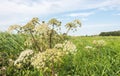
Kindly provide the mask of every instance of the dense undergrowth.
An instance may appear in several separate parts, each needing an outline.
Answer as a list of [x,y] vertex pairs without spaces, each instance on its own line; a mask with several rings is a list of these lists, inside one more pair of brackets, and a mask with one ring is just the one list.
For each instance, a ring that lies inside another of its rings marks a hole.
[[[77,36],[79,37],[69,37],[70,40],[76,45],[77,49],[77,50],[76,54],[71,54],[67,55],[62,58],[62,63],[60,66],[56,64],[56,65],[54,68],[54,69],[58,76],[120,76],[120,37],[112,37],[114,36],[106,37],[99,36],[97,37],[83,37]],[[19,68],[13,65],[15,60],[17,59],[20,53],[21,52],[27,48],[23,45],[25,40],[25,37],[18,34],[10,34],[3,32],[1,33],[0,34],[0,75],[3,76],[40,76],[50,76],[49,72],[45,74],[37,69],[30,65],[24,65],[24,68]],[[98,45],[92,42],[96,40],[104,40],[105,44],[104,46]]]

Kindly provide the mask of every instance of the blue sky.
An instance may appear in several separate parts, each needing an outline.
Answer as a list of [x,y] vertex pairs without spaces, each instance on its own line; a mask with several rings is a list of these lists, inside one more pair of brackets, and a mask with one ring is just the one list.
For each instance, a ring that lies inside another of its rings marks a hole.
[[82,25],[82,26],[78,31],[74,33],[71,32],[68,34],[73,35],[91,35],[98,34],[103,31],[111,31],[120,30],[120,0],[1,0],[0,5],[0,30],[3,31],[7,30],[7,29],[10,25],[17,24],[23,25],[33,18],[33,17],[37,17],[41,20],[40,21],[44,20],[47,21],[52,18],[56,18],[64,23],[62,24],[64,25],[66,23],[71,21],[75,19],[79,19],[81,21]]

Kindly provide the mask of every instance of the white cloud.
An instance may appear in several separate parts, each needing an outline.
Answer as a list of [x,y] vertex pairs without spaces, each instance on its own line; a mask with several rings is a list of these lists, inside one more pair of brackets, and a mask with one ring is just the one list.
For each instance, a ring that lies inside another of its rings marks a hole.
[[50,10],[50,7],[52,3],[40,2],[42,3],[34,3],[30,6],[28,6],[28,5],[23,3],[22,5],[22,3],[18,4],[18,3],[11,1],[13,2],[9,1],[7,1],[0,4],[0,10],[1,8],[0,12],[2,12],[2,14],[10,14],[14,13],[26,15],[31,15],[38,14],[36,15],[41,14],[42,15],[48,13],[46,12]]
[[120,7],[120,6],[119,6],[120,2],[119,0],[106,0],[102,1],[104,0],[100,1],[92,0],[93,1],[85,0],[73,0],[75,1],[69,0],[50,0],[52,1],[44,0],[4,0],[0,3],[0,7],[1,11],[0,9],[1,14],[10,14],[14,13],[28,15],[48,15],[62,12],[66,12],[80,10],[90,9],[99,8],[115,7],[116,7]]
[[79,16],[80,17],[87,17],[95,13],[93,12],[86,12],[82,13],[72,13],[67,16],[75,17]]

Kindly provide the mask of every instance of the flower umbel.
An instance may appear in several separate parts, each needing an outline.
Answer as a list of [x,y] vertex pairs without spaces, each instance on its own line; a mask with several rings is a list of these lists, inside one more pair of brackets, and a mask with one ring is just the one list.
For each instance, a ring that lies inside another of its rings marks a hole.
[[93,44],[98,47],[105,46],[106,44],[107,43],[103,40],[95,40],[94,39]]
[[36,68],[40,70],[44,70],[44,72],[47,67],[51,68],[50,67],[49,65],[53,63],[61,62],[61,57],[64,56],[63,51],[62,51],[58,49],[47,49],[47,50],[43,52],[39,52],[39,53],[34,55],[31,59],[31,65],[32,65]]
[[77,51],[76,47],[73,43],[69,41],[65,41],[63,44],[63,51],[65,51],[73,54],[74,53]]
[[72,54],[76,52],[77,51],[76,47],[73,43],[69,41],[66,41],[62,44],[59,43],[54,46],[54,48],[61,49],[68,54],[68,53],[72,53]]
[[27,58],[28,60],[28,55],[29,57],[32,53],[33,55],[33,50],[31,50],[27,49],[27,50],[21,52],[20,56],[18,58],[14,63],[15,66],[16,64],[24,61],[24,63]]

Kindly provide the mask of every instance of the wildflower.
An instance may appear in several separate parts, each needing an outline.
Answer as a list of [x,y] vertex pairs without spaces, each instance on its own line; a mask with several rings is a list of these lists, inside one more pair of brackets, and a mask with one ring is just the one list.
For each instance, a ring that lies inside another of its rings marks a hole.
[[98,47],[103,46],[106,44],[104,40],[94,40],[93,42],[94,46],[95,44],[97,47],[100,46]]
[[34,29],[37,35],[38,33],[38,35],[41,34],[47,35],[47,34],[50,29],[47,24],[44,23],[40,25],[35,27]]
[[97,44],[97,40],[93,40],[92,44],[93,42],[93,44]]
[[64,56],[63,51],[56,49],[46,49],[46,51],[42,52],[40,52],[34,55],[31,59],[31,65],[32,65],[36,68],[42,70],[46,70],[45,66],[46,68],[47,66],[45,65],[50,64],[52,63],[50,62],[56,63],[61,61],[61,57]]
[[22,27],[22,29],[26,30],[25,31],[34,29],[35,27],[35,25],[39,24],[39,19],[37,18],[33,18],[32,20],[27,23],[27,24]]
[[45,54],[40,52],[39,53],[34,55],[31,59],[31,65],[32,65],[38,69],[41,69],[45,67],[45,62],[43,61],[47,59],[46,58],[43,54]]
[[98,40],[98,45],[103,46],[105,45],[105,41],[103,40]]
[[57,44],[53,47],[59,49],[63,48],[63,44],[59,44],[61,43]]
[[20,62],[25,61],[25,59],[27,59],[29,55],[33,54],[33,50],[31,50],[27,49],[27,50],[21,52],[20,56],[18,58],[14,63],[14,65],[15,65]]
[[59,44],[61,43],[55,45],[54,48],[61,49],[65,52],[66,52],[66,54],[72,53],[72,54],[76,52],[77,51],[76,47],[73,43],[69,41],[65,41],[63,44]]
[[90,46],[87,46],[84,48],[88,49],[92,49],[94,47]]
[[20,26],[18,25],[11,25],[8,29],[9,34],[10,33],[14,30],[16,30],[20,28]]
[[77,51],[76,47],[73,43],[69,41],[65,41],[63,44],[63,51],[70,52],[68,53],[73,53]]

